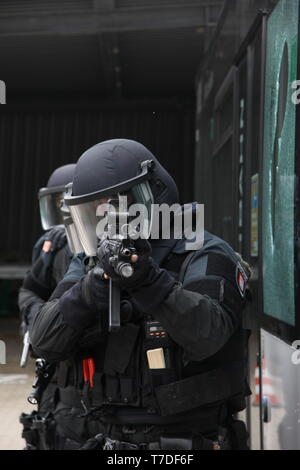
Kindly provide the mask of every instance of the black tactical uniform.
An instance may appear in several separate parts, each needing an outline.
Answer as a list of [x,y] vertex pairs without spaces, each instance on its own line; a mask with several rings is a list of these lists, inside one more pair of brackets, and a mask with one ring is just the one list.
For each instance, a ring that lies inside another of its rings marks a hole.
[[[69,266],[71,260],[73,256],[67,244],[64,226],[59,226],[48,231],[39,238],[34,247],[32,257],[32,268],[27,274],[25,279],[19,292],[18,303],[21,315],[23,326],[23,330],[27,331],[35,315],[41,305],[48,299],[58,283],[62,280]],[[49,260],[44,261],[45,256],[42,250],[44,243],[48,241],[51,242],[52,248],[49,254]],[[36,268],[36,273],[32,270],[35,265],[41,268]]]
[[[147,242],[137,243],[139,259],[133,281],[114,278],[121,286],[123,303],[130,307],[121,311],[121,328],[108,333],[107,316],[107,282],[101,278],[97,267],[85,275],[87,262],[77,257],[70,267],[70,271],[35,318],[31,331],[32,344],[36,352],[51,361],[66,361],[60,364],[60,414],[56,414],[62,433],[70,438],[75,447],[114,449],[220,449],[246,447],[246,433],[243,423],[234,421],[232,415],[245,408],[245,396],[250,393],[246,381],[246,333],[242,327],[242,318],[248,274],[240,259],[226,242],[205,231],[204,243],[197,250],[190,251],[185,239],[151,240],[151,258]],[[171,204],[178,202],[177,189],[173,180],[149,151],[136,142],[120,139],[99,144],[86,152],[78,162],[73,183],[73,204],[77,204],[82,194],[86,212],[81,215],[77,208],[77,221],[82,217],[88,232],[85,216],[93,206],[87,207],[87,203],[103,196],[135,187],[132,195],[148,192],[144,186],[141,192],[135,188],[147,180],[155,202]],[[163,351],[165,365],[158,368],[150,367],[148,351]],[[155,165],[144,179],[140,176],[144,161],[153,161]],[[82,236],[81,241],[88,255],[93,256],[91,238],[87,240]],[[107,260],[104,255],[99,261],[107,273]],[[63,416],[63,409],[70,410]]]
[[[46,231],[35,244],[32,255],[32,268],[27,274],[19,293],[18,301],[22,322],[23,335],[28,331],[37,313],[49,298],[57,285],[63,278],[70,264],[73,254],[71,250],[75,246],[67,244],[67,239],[65,226],[61,225],[64,221],[59,215],[59,206],[55,209],[49,200],[63,195],[65,185],[72,181],[75,168],[75,164],[69,164],[55,170],[50,177],[47,184],[47,188],[43,188],[39,193],[42,225]],[[51,414],[54,404],[56,388],[55,377],[53,376],[52,381],[44,391],[38,406],[38,410],[29,415],[23,413],[20,419],[24,426],[23,434],[28,449],[38,449],[50,447],[46,433],[47,428],[51,428]],[[49,251],[43,251],[48,242]],[[49,199],[46,203],[41,199],[45,198]]]

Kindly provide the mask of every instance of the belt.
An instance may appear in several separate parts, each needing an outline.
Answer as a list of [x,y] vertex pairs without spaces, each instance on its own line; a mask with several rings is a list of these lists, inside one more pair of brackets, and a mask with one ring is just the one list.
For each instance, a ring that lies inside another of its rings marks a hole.
[[[197,423],[198,432],[205,434],[212,431],[212,423],[223,423],[220,420],[220,412],[224,409],[224,405],[213,406],[205,408],[193,410],[193,412],[188,412],[178,415],[165,417],[155,414],[149,414],[145,410],[132,407],[120,407],[112,405],[104,405],[102,409],[106,411],[100,419],[105,423],[109,425],[143,425],[147,424],[152,425],[168,425],[181,426],[185,424],[188,426]],[[59,400],[68,407],[73,408],[83,408],[83,397],[79,390],[73,386],[68,386],[64,388],[59,387]]]
[[161,436],[160,441],[158,442],[149,442],[136,444],[124,441],[117,440],[99,433],[93,438],[88,440],[86,444],[80,450],[105,450],[116,451],[129,450],[133,451],[144,450],[229,450],[231,447],[229,438],[224,439],[222,438],[216,441],[208,439],[203,436],[198,436],[193,438],[189,438],[181,436]]

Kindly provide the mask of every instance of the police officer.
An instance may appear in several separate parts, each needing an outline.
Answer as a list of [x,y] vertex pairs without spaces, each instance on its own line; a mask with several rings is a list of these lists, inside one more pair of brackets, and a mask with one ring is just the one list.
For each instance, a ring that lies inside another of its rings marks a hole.
[[[58,168],[52,173],[45,188],[40,188],[38,195],[42,228],[46,231],[36,243],[33,249],[32,260],[32,267],[25,277],[22,287],[20,288],[18,302],[21,315],[23,335],[28,336],[29,328],[35,316],[43,304],[48,300],[55,288],[66,272],[74,253],[82,250],[68,211],[63,204],[63,197],[65,185],[73,180],[75,164],[69,164]],[[45,416],[49,416],[54,402],[56,387],[54,378],[41,395],[38,405],[38,410],[30,415],[22,414],[21,421],[24,425],[23,437],[27,440],[27,448],[48,448],[47,439],[44,432],[46,423]],[[22,367],[26,366],[28,348],[21,360]],[[38,365],[44,365],[44,361],[39,359]],[[27,339],[25,345],[31,341]],[[40,425],[40,432],[36,431]],[[34,423],[35,430],[31,429]]]
[[[71,194],[64,198],[69,207],[88,260],[73,260],[77,267],[77,282],[68,275],[61,281],[58,294],[45,304],[36,316],[31,329],[31,337],[34,351],[51,361],[67,361],[60,390],[61,402],[73,404],[73,413],[63,431],[70,434],[83,449],[211,449],[246,448],[247,434],[243,422],[234,420],[233,415],[245,408],[245,396],[250,393],[246,381],[246,333],[241,326],[249,273],[240,258],[226,242],[205,231],[203,243],[196,249],[190,250],[185,238],[178,239],[173,229],[168,239],[163,239],[161,229],[158,238],[134,240],[134,254],[130,259],[133,274],[128,277],[122,275],[110,242],[103,235],[105,213],[102,209],[102,203],[120,204],[121,196],[125,195],[129,204],[140,203],[146,208],[144,215],[151,227],[152,204],[166,204],[170,206],[178,202],[179,198],[175,182],[149,150],[139,143],[124,139],[116,139],[98,144],[86,151],[77,163]],[[110,284],[117,285],[121,290],[121,324],[118,329],[110,329],[108,324],[109,288]],[[82,426],[82,433],[76,437],[74,431],[84,413],[87,420]]]

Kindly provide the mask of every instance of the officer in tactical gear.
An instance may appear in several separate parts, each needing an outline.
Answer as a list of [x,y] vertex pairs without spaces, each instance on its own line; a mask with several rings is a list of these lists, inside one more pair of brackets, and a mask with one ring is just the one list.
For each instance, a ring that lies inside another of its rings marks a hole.
[[39,303],[48,299],[58,283],[63,277],[70,263],[72,256],[73,247],[69,248],[61,207],[65,186],[72,181],[76,164],[70,164],[58,168],[52,173],[45,188],[41,188],[38,193],[41,222],[42,227],[45,232],[38,240],[34,246],[32,256],[32,265],[31,269],[27,274],[19,293],[19,307],[22,318],[23,330],[27,331],[37,308]]
[[[41,188],[38,194],[42,229],[46,232],[39,239],[33,248],[32,261],[32,266],[25,278],[19,293],[18,301],[22,320],[22,331],[25,338],[23,352],[21,360],[21,367],[25,367],[29,353],[30,344],[29,329],[35,316],[43,304],[48,300],[56,286],[63,277],[74,254],[82,250],[76,231],[68,210],[63,203],[63,197],[65,185],[73,180],[75,164],[69,164],[58,168],[52,173],[45,188]],[[20,419],[24,426],[23,436],[26,440],[27,449],[37,449],[49,448],[45,434],[45,427],[50,425],[49,420],[55,397],[56,387],[55,380],[53,376],[55,367],[47,363],[42,359],[36,359],[38,375],[37,387],[31,398],[33,403],[38,402],[38,410],[29,415],[23,413]],[[52,382],[48,385],[42,376],[46,374],[47,369],[48,381],[52,378]]]
[[[151,152],[138,142],[124,139],[115,139],[98,144],[86,151],[78,161],[72,186],[65,197],[86,255],[74,258],[65,277],[35,317],[30,332],[34,351],[49,361],[59,361],[59,381],[60,413],[56,413],[57,429],[72,441],[74,448],[127,450],[150,449],[213,449],[246,449],[247,434],[244,423],[232,417],[245,408],[245,398],[250,392],[246,379],[247,357],[247,333],[242,326],[242,316],[245,305],[249,271],[240,258],[226,242],[206,231],[198,249],[190,249],[186,239],[175,236],[174,219],[168,239],[163,238],[161,229],[157,230],[158,237],[132,237],[123,244],[123,238],[105,236],[103,228],[109,225],[103,204],[112,203],[121,215],[121,197],[126,196],[129,205],[142,204],[145,208],[143,216],[151,227],[153,204],[175,205],[180,200],[175,182]],[[120,289],[120,325],[109,325],[109,309],[116,304],[111,297],[113,284]],[[124,252],[130,248],[130,258],[124,261]],[[64,415],[63,410],[72,406],[72,411]]]

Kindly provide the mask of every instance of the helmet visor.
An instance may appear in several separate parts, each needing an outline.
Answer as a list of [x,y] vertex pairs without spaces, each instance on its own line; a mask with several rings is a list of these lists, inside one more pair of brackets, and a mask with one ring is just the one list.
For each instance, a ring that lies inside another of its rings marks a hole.
[[47,189],[49,188],[43,188],[40,190],[38,195],[41,221],[42,229],[47,230],[55,226],[63,224],[63,219],[61,209],[61,205],[64,197],[63,193],[64,189],[63,187]]
[[77,231],[72,218],[69,210],[64,201],[61,210],[63,218],[63,225],[64,223],[67,239],[68,245],[70,250],[74,255],[80,253],[84,251],[77,233]]
[[95,194],[95,199],[87,202],[82,201],[77,197],[75,203],[65,195],[65,201],[68,206],[80,240],[85,252],[89,256],[95,256],[99,240],[117,235],[126,238],[127,236],[148,238],[150,234],[152,217],[153,196],[148,180],[135,185],[126,191],[99,198]]

